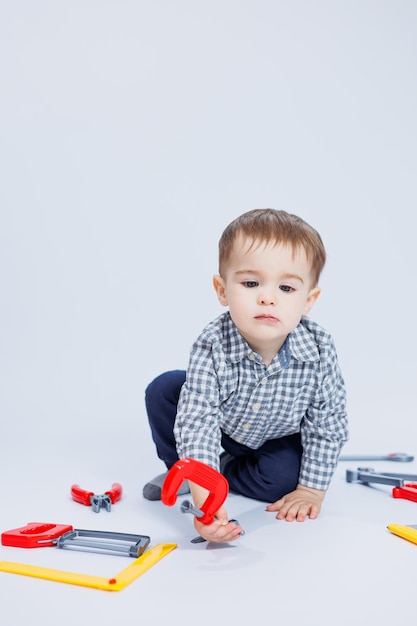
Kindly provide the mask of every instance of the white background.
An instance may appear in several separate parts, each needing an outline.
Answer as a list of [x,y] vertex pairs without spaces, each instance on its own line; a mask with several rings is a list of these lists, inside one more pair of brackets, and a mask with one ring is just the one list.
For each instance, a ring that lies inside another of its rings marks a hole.
[[[299,214],[322,233],[329,257],[321,282],[322,294],[311,315],[334,335],[349,394],[350,436],[345,453],[417,452],[414,306],[416,265],[415,243],[417,106],[416,55],[417,4],[411,0],[255,0],[170,1],[120,0],[0,0],[0,308],[1,530],[21,526],[34,519],[59,523],[116,525],[109,529],[151,534],[160,522],[161,510],[141,499],[142,484],[163,469],[151,441],[143,400],[146,384],[162,370],[186,367],[190,345],[204,325],[222,311],[210,282],[217,269],[217,242],[224,227],[239,214],[255,207],[274,207]],[[391,508],[388,517],[366,516],[353,495],[372,491],[344,482],[344,467],[336,478],[320,521],[302,525],[269,524],[268,552],[279,533],[292,533],[283,546],[292,567],[294,554],[312,578],[318,562],[329,562],[324,579],[299,622],[289,609],[307,593],[295,577],[280,601],[268,592],[268,603],[253,589],[258,608],[296,623],[341,624],[325,598],[340,567],[332,546],[311,557],[301,551],[295,529],[312,528],[336,539],[339,527],[351,529],[351,513],[359,524],[375,524],[369,536],[374,538],[387,522],[417,523],[416,503],[392,501],[387,490],[380,501]],[[59,603],[49,611],[37,592],[68,594],[87,599],[84,624],[110,617],[109,623],[134,624],[129,608],[95,612],[103,593],[2,574],[0,594],[10,585],[7,603],[21,592],[38,600],[32,605],[3,604],[8,624],[64,624]],[[70,501],[67,488],[75,481],[100,494],[115,481],[123,482],[125,496],[108,519]],[[166,590],[162,570],[155,569],[151,597]],[[376,560],[360,547],[360,572],[372,570]],[[342,595],[357,574],[348,568],[338,589]],[[396,542],[394,547],[415,560],[417,548]],[[190,611],[195,614],[205,599],[191,592]],[[379,623],[395,615],[395,604],[380,611]],[[16,560],[15,550],[0,548],[3,560]],[[137,518],[146,520],[146,529],[128,527]],[[409,514],[406,519],[393,519],[402,505]],[[344,517],[345,496],[346,491],[353,503]],[[140,605],[143,580],[134,584]],[[185,568],[176,550],[177,572]],[[353,526],[354,546],[362,530]],[[389,551],[394,539],[383,535]],[[387,581],[382,596],[391,597]],[[407,618],[412,603],[401,608]],[[214,563],[216,573],[228,571]],[[177,601],[187,601],[185,589]]]

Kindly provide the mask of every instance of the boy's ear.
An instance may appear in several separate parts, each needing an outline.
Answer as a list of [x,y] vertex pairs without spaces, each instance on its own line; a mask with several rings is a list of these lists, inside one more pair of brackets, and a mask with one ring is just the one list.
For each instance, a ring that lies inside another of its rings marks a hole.
[[226,294],[225,285],[224,281],[220,275],[214,275],[213,278],[213,285],[217,295],[219,301],[222,306],[227,306],[227,301]]
[[305,308],[303,312],[304,315],[307,315],[317,300],[322,290],[318,287],[314,287],[314,288],[310,290],[307,300]]

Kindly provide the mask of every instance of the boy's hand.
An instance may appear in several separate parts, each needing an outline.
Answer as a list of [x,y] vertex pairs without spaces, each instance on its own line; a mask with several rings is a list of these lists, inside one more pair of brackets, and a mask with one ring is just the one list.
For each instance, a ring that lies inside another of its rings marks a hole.
[[215,542],[219,543],[224,542],[230,542],[239,538],[242,531],[242,527],[234,522],[229,522],[228,519],[226,509],[222,507],[217,511],[215,520],[209,525],[203,524],[195,517],[194,520],[194,526],[199,535],[209,542]]
[[324,498],[326,492],[306,487],[302,485],[298,485],[294,491],[287,494],[274,503],[267,506],[266,510],[273,512],[277,512],[276,518],[280,520],[293,521],[295,520],[301,522],[307,518],[314,519],[318,516],[321,508],[321,504]]

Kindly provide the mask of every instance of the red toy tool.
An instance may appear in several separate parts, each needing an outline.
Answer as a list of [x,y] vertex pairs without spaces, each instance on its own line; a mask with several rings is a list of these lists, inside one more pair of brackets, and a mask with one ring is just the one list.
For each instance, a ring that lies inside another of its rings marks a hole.
[[1,543],[6,546],[25,548],[34,548],[54,546],[60,548],[103,553],[112,553],[137,558],[144,552],[150,541],[150,536],[113,532],[75,529],[70,525],[48,523],[30,522],[26,526],[3,532],[1,536]]
[[376,483],[389,485],[393,485],[392,497],[406,499],[417,502],[417,483],[407,483],[404,481],[409,480],[417,481],[417,475],[413,474],[399,473],[378,473],[370,468],[359,468],[355,471],[351,470],[346,470],[346,482],[359,482],[363,484]]
[[228,494],[229,486],[225,477],[213,468],[199,461],[189,458],[183,458],[175,463],[168,472],[162,487],[161,498],[162,502],[168,506],[174,505],[177,499],[177,493],[184,480],[189,480],[208,490],[209,494],[204,502],[198,511],[199,521],[207,525],[211,524],[214,519],[214,515],[223,504]]
[[339,461],[382,461],[405,462],[410,462],[414,460],[414,456],[409,455],[405,453],[399,452],[382,455],[365,455],[345,456],[343,455],[339,457]]
[[417,502],[417,483],[407,483],[400,487],[394,487],[392,492],[393,498],[400,498],[409,500]]
[[84,490],[77,484],[71,486],[71,490],[72,498],[77,502],[87,506],[92,506],[93,512],[100,513],[101,508],[105,508],[109,513],[111,509],[111,505],[120,500],[122,493],[122,486],[118,483],[113,483],[111,490],[107,491],[103,494],[98,495]]

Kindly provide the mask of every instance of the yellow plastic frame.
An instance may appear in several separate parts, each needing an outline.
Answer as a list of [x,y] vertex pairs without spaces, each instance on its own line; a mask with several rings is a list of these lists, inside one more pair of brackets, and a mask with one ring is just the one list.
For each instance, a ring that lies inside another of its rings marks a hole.
[[113,577],[109,578],[102,577],[69,572],[13,562],[0,561],[0,571],[24,575],[44,579],[103,590],[108,591],[120,591],[143,574],[167,554],[176,548],[178,544],[171,544],[158,544],[146,551],[132,563]]

